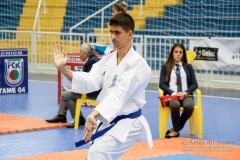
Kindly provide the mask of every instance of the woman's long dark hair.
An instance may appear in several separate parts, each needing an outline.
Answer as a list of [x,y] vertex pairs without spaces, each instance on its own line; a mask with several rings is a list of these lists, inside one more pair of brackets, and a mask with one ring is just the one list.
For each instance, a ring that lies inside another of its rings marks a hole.
[[165,83],[169,81],[169,76],[171,72],[173,67],[174,67],[175,63],[173,56],[173,53],[176,47],[178,47],[182,49],[183,51],[183,56],[181,60],[183,66],[187,64],[187,60],[186,51],[184,45],[180,43],[175,43],[172,47],[170,53],[166,62],[166,72],[165,79]]

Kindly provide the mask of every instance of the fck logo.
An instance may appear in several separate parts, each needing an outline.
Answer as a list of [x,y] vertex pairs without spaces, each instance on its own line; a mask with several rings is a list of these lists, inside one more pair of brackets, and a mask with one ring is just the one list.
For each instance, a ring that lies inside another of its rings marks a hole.
[[10,86],[16,86],[22,83],[24,74],[23,71],[24,73],[24,63],[23,59],[5,59],[5,70],[4,68],[5,82]]

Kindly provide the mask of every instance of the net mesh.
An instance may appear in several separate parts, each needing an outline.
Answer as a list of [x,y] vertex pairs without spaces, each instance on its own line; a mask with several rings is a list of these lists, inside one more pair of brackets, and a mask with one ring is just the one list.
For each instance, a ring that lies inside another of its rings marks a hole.
[[[165,12],[164,17],[159,18],[154,20],[160,25],[157,25],[157,29],[161,30],[165,30],[171,34],[169,30],[176,31],[174,35],[187,36],[205,36],[210,37],[217,36],[234,37],[239,35],[240,13],[240,0],[228,0],[230,1],[222,0],[186,0],[180,5],[169,5],[165,6]],[[154,19],[149,19],[149,24],[151,24]]]
[[[240,37],[240,0],[163,0],[159,1],[153,0],[142,0],[142,6],[140,0],[126,0],[127,4],[127,12],[134,17],[136,25],[136,30],[135,34],[146,35],[175,36],[184,36],[231,37]],[[69,32],[70,28],[73,26],[112,2],[112,0],[44,0],[40,9],[40,23],[39,25],[40,31],[57,32]],[[32,30],[38,3],[38,0],[0,0],[0,7],[1,11],[0,16],[0,30]],[[72,30],[77,33],[93,33],[102,34],[109,33],[108,22],[112,15],[112,6],[111,6],[102,12],[87,20],[79,26]],[[120,3],[121,1],[116,2]]]
[[[109,0],[42,0],[39,23],[36,27],[36,30],[41,32],[32,32],[36,12],[39,0],[0,0],[0,48],[28,48],[29,58],[29,65],[34,73],[38,67],[40,73],[44,69],[49,71],[55,71],[52,61],[52,50],[56,42],[63,44],[67,53],[78,53],[80,44],[87,39],[92,43],[110,43],[109,34],[108,22],[111,17],[112,6],[88,20],[73,30],[74,35],[69,35],[69,29],[76,24],[89,16],[113,1]],[[239,14],[240,10],[240,0],[146,0],[142,0],[143,4],[141,7],[140,0],[124,0],[128,3],[127,12],[134,18],[136,25],[135,36],[145,36],[135,43],[137,49],[143,49],[139,51],[152,68],[153,78],[154,82],[158,82],[160,65],[164,63],[167,57],[165,53],[169,53],[171,45],[175,42],[179,42],[184,44],[188,50],[188,38],[192,38],[192,36],[207,38],[208,37],[240,37],[240,18]],[[226,72],[220,69],[212,72],[205,70],[197,71],[197,75],[203,75],[203,85],[209,83],[206,87],[216,83],[211,81],[211,75],[214,74],[220,75],[215,79],[220,79],[227,83],[233,81],[233,88],[239,87],[239,72]],[[96,36],[100,33],[104,33],[105,36]],[[166,38],[161,36],[172,36]],[[89,33],[94,33],[91,37]],[[224,82],[223,86],[226,86]]]

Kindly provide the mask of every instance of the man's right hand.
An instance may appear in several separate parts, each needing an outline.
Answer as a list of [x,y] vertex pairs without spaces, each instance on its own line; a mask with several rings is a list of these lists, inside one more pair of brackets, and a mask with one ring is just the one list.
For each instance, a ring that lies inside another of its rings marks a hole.
[[61,46],[58,42],[55,46],[54,50],[53,48],[54,58],[54,63],[55,65],[58,69],[62,67],[65,67],[67,62],[67,55],[64,50],[62,44]]
[[64,50],[62,44],[61,46],[58,42],[55,46],[54,50],[53,48],[54,58],[54,63],[57,69],[65,76],[70,80],[72,80],[73,75],[71,70],[70,70],[66,67],[67,59],[67,55]]
[[83,138],[85,141],[86,142],[90,141],[94,130],[97,126],[97,122],[96,120],[99,115],[100,115],[99,112],[98,112],[94,110],[89,116],[88,114],[88,116],[85,123],[84,136]]

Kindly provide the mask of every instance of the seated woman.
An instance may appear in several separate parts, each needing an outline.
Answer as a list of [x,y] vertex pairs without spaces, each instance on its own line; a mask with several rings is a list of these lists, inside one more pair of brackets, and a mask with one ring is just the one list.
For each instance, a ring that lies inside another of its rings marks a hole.
[[[186,51],[184,45],[179,43],[175,43],[172,47],[168,58],[165,64],[161,65],[161,70],[160,77],[159,86],[163,91],[165,95],[175,95],[180,97],[180,100],[173,100],[169,101],[167,105],[171,110],[171,116],[173,128],[172,128],[166,132],[165,138],[179,137],[180,133],[186,122],[191,116],[193,112],[194,108],[194,101],[193,96],[188,95],[193,95],[193,91],[198,88],[198,85],[194,71],[194,70],[191,64],[187,64],[187,60]],[[184,109],[184,110],[180,116],[180,109],[181,105]]]

